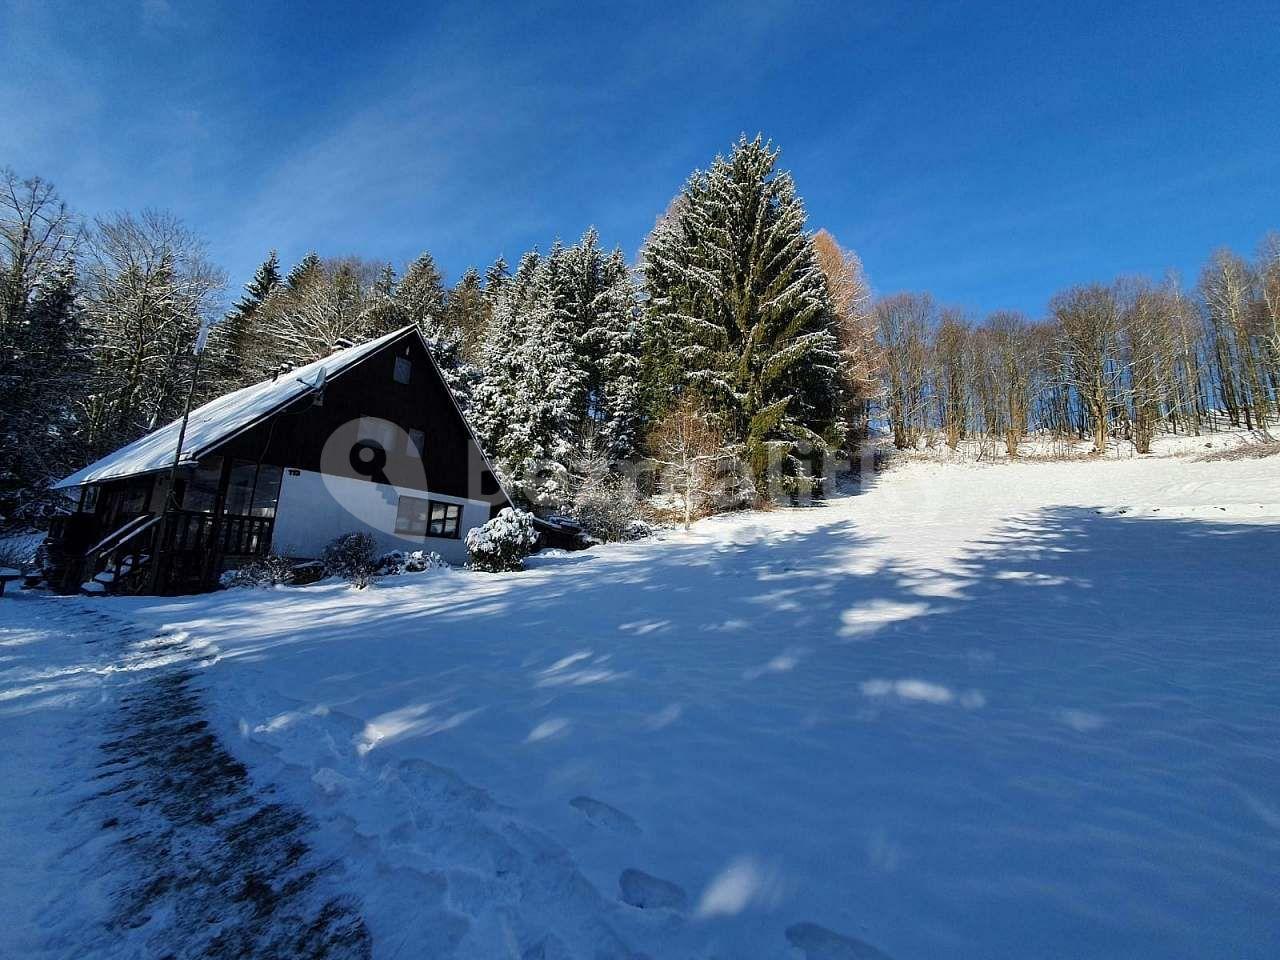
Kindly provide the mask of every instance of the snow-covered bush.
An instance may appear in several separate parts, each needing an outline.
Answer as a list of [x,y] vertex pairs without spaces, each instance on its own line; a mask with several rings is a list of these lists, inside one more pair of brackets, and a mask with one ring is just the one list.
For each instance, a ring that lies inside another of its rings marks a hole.
[[380,575],[391,575],[422,572],[449,568],[449,564],[436,552],[413,551],[407,553],[397,550],[384,554],[377,559],[376,572]]
[[324,549],[322,558],[327,574],[339,576],[361,589],[369,585],[377,574],[377,565],[374,552],[376,544],[374,537],[366,532],[354,532],[341,535],[330,542]]
[[539,538],[532,514],[507,507],[495,517],[483,525],[468,532],[466,542],[472,569],[497,572],[519,570],[523,568],[523,560],[537,548]]
[[585,484],[577,491],[572,508],[572,516],[589,536],[598,541],[611,542],[638,538],[628,535],[636,523],[642,523],[639,500],[634,483],[626,478],[608,477],[598,481]]
[[623,530],[619,539],[624,542],[633,542],[651,537],[654,533],[654,529],[652,525],[643,519],[634,519]]
[[272,554],[261,558],[254,559],[237,569],[225,571],[219,578],[220,586],[226,589],[242,587],[262,587],[293,583],[293,563],[287,558]]

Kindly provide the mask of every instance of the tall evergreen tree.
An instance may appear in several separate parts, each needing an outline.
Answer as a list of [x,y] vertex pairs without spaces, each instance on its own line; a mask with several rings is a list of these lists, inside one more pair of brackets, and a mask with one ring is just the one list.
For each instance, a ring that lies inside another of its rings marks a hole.
[[22,319],[14,325],[12,342],[0,361],[0,451],[0,523],[13,518],[25,523],[38,522],[42,515],[55,509],[62,496],[48,493],[48,483],[79,465],[81,384],[90,372],[88,348],[76,298],[75,267],[69,258],[36,279],[28,297],[21,305]]
[[315,252],[311,251],[304,255],[303,259],[298,262],[286,277],[286,283],[291,290],[298,290],[305,280],[315,275],[322,267],[322,262],[320,258]]
[[213,392],[221,392],[250,384],[261,378],[263,372],[261,359],[265,348],[264,333],[259,312],[263,304],[283,283],[277,251],[271,250],[250,281],[244,285],[244,292],[214,329],[210,344],[210,381]]
[[479,378],[478,372],[465,358],[462,329],[455,324],[453,315],[447,307],[448,299],[440,272],[431,254],[424,252],[409,265],[394,297],[401,324],[412,323],[419,328],[443,377],[463,409],[469,408],[474,388]]
[[805,212],[790,175],[776,170],[778,151],[758,137],[751,141],[743,137],[727,158],[718,157],[709,170],[693,173],[669,216],[649,238],[642,259],[655,344],[669,344],[667,368],[678,381],[667,386],[674,392],[693,385],[719,408],[732,434],[744,443],[757,482],[764,479],[771,458],[797,471],[796,442],[823,445],[835,418],[839,363],[830,296],[807,230]]
[[532,252],[523,257],[514,276],[500,281],[492,301],[492,319],[482,355],[484,377],[475,411],[477,424],[510,481],[523,488],[531,499],[549,505],[562,505],[568,494],[573,474],[587,447],[615,461],[632,453],[639,425],[638,380],[641,343],[634,288],[621,252],[603,253],[593,230],[578,244],[567,248],[557,242],[544,258]]
[[479,272],[473,267],[467,270],[454,288],[447,293],[445,307],[448,328],[458,331],[462,341],[463,357],[469,360],[478,356],[490,319],[490,301],[483,286]]
[[396,294],[396,298],[409,322],[416,324],[429,339],[439,334],[444,318],[445,291],[441,274],[431,254],[424,252],[408,266]]

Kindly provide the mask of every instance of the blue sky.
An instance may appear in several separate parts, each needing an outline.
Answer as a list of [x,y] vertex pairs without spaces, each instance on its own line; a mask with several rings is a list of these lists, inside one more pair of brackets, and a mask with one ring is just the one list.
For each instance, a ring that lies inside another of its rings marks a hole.
[[1038,316],[1054,291],[1076,282],[1177,269],[1190,282],[1212,248],[1225,245],[1250,254],[1267,229],[1280,229],[1280,4],[1248,3],[898,4],[478,4],[407,5],[140,2],[118,3],[0,2],[0,164],[49,178],[86,215],[149,206],[173,210],[203,237],[237,290],[271,246],[290,264],[308,250],[403,262],[427,248],[450,275],[597,226],[603,241],[633,254],[686,176],[744,133],[773,137],[807,202],[812,227],[824,226],[863,257],[877,292],[917,289],[976,312],[1012,307]]

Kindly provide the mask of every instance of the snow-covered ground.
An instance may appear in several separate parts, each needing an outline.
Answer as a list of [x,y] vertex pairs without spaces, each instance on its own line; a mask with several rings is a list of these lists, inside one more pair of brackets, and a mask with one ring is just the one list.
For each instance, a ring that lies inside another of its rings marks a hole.
[[179,599],[0,599],[9,660],[0,664],[0,735],[11,748],[4,762],[4,885],[25,908],[0,948],[35,956],[54,903],[69,912],[92,832],[83,821],[50,850],[48,820],[77,797],[57,792],[79,772],[53,760],[94,748],[93,723],[113,710],[89,683],[32,699],[33,676],[86,661],[66,632],[97,610],[137,625],[138,636],[182,637],[201,651],[193,674],[214,732],[252,777],[309,818],[304,840],[330,868],[328,884],[356,899],[375,957],[932,958],[1274,957],[1280,951],[1280,458],[1207,463],[1186,457],[995,465],[908,461],[824,506],[718,518],[658,540],[536,560],[523,575],[440,573],[389,579],[362,593],[337,584]]

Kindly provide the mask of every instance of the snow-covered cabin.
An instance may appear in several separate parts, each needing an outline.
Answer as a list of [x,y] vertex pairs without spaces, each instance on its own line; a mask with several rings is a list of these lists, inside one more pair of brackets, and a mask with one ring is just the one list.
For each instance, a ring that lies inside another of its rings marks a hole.
[[54,484],[72,499],[74,513],[58,518],[49,535],[49,557],[60,587],[71,591],[86,583],[128,592],[186,592],[212,588],[222,571],[269,553],[299,559],[317,558],[331,539],[354,530],[373,534],[381,550],[434,551],[453,563],[465,560],[465,534],[510,504],[418,330],[410,326],[213,400],[190,413],[171,498],[169,479],[178,449],[181,420],[170,423]]

